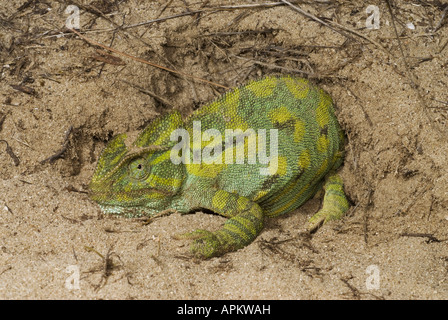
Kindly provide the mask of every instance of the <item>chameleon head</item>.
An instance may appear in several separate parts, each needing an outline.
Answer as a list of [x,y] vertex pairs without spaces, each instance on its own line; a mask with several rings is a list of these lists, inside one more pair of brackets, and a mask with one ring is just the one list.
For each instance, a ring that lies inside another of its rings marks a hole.
[[170,148],[159,145],[142,145],[141,135],[136,139],[132,139],[132,135],[126,134],[120,134],[112,139],[107,145],[99,158],[96,170],[89,185],[91,199],[97,202],[105,213],[118,214],[130,217],[145,216],[150,216],[160,211],[169,203],[182,184],[184,175],[184,167],[172,163],[169,156]]

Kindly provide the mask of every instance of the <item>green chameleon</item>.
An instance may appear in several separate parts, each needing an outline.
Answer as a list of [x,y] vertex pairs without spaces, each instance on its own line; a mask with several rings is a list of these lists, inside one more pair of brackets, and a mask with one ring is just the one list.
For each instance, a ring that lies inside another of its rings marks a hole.
[[330,96],[304,79],[286,75],[278,77],[270,76],[231,90],[213,102],[200,108],[183,122],[179,112],[175,111],[156,119],[138,135],[121,134],[113,138],[103,151],[89,187],[91,198],[98,203],[104,212],[129,217],[153,217],[172,212],[186,213],[201,210],[209,210],[228,218],[221,229],[215,231],[197,230],[175,237],[179,239],[193,239],[191,249],[194,255],[206,258],[216,256],[245,247],[259,235],[263,228],[265,218],[277,216],[291,211],[299,207],[323,187],[325,191],[322,209],[309,220],[308,230],[315,230],[324,222],[339,218],[348,210],[349,205],[344,193],[342,181],[335,171],[343,161],[344,136],[335,116]]

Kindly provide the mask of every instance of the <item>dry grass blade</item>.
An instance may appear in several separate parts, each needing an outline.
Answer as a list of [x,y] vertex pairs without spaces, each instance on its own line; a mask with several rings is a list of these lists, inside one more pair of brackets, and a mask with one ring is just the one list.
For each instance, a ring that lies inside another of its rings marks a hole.
[[360,33],[352,29],[339,24],[335,22],[330,20],[328,23],[305,11],[286,0],[281,1],[286,4],[301,14],[327,27],[334,31],[343,35],[347,37],[347,35],[339,30],[342,30],[348,32],[357,36],[373,44],[383,51],[390,55],[392,54],[388,51],[379,43]]
[[207,9],[202,9],[193,11],[189,11],[183,12],[179,14],[173,15],[167,17],[163,17],[150,20],[134,24],[121,27],[120,29],[128,29],[146,25],[150,24],[164,21],[181,17],[193,15],[209,11],[221,10],[242,9],[256,8],[265,7],[272,7],[282,5],[285,3],[281,2],[273,2],[271,3],[250,4],[242,5],[227,5],[209,8]]
[[123,62],[121,58],[117,57],[114,56],[102,50],[97,50],[98,55],[94,55],[91,57],[95,60],[106,63],[114,65],[125,65],[127,64]]
[[447,5],[444,10],[442,14],[442,16],[439,22],[436,27],[435,27],[433,31],[434,33],[439,30],[442,26],[444,22],[448,12],[448,5]]
[[151,91],[142,87],[132,83],[125,80],[120,80],[123,82],[138,90],[143,93],[147,94],[166,106],[171,107],[169,108],[174,108],[174,105],[167,100]]

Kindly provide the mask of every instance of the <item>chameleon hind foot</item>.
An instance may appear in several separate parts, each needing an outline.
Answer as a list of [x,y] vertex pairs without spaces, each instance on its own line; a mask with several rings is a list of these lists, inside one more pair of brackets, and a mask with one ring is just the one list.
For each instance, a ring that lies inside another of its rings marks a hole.
[[314,232],[322,225],[329,221],[334,220],[340,219],[345,213],[349,209],[349,204],[346,198],[345,194],[343,190],[343,184],[342,180],[339,175],[333,174],[328,177],[325,183],[324,188],[325,192],[323,202],[322,209],[320,210],[314,215],[309,219],[307,228],[309,232]]
[[207,230],[198,229],[194,231],[174,236],[175,239],[184,239],[193,240],[191,247],[191,251],[194,256],[207,259],[213,257],[219,256],[224,254],[244,247],[250,244],[257,236],[262,231],[264,223],[264,215],[263,211],[259,205],[242,196],[222,190],[215,191],[211,190],[206,198],[207,192],[202,192],[203,197],[202,202],[206,204],[205,208],[221,214],[229,218],[224,224],[221,229],[212,232]]
[[224,246],[219,240],[219,238],[216,233],[206,230],[198,229],[191,232],[184,233],[175,235],[174,238],[178,240],[194,240],[190,247],[190,251],[195,257],[204,258],[205,259],[220,255],[225,251]]

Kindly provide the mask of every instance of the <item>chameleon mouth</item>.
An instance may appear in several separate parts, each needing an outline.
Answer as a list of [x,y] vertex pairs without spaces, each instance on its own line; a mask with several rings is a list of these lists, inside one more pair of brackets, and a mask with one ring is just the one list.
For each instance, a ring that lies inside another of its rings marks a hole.
[[134,206],[143,206],[147,203],[154,200],[160,200],[173,195],[172,193],[165,190],[156,189],[152,188],[142,188],[137,190],[127,191],[112,191],[96,190],[91,188],[89,193],[89,197],[96,202],[101,205],[106,206],[123,207]]
[[100,207],[102,211],[106,214],[118,215],[123,216],[129,218],[136,218],[140,217],[145,216],[149,217],[155,214],[157,212],[155,210],[144,206],[125,206],[115,205],[103,204],[99,204]]

